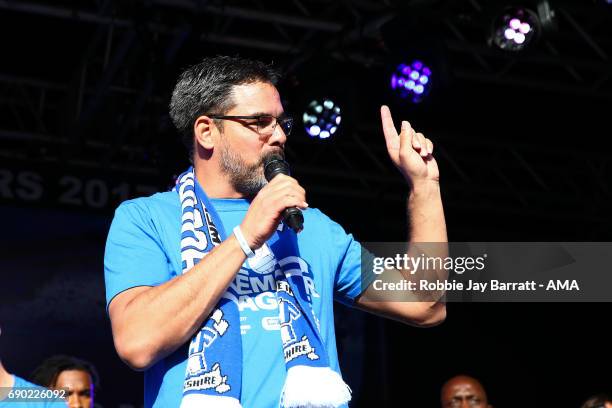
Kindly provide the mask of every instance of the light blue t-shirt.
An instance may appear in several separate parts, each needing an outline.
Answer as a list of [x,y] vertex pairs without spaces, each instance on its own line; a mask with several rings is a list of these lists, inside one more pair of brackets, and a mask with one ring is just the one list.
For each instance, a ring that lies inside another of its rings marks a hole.
[[[65,408],[67,404],[63,401],[39,401],[23,402],[9,401],[7,397],[3,400],[0,400],[0,408]],[[23,390],[26,389],[47,390],[44,388],[27,381],[24,379],[14,375],[14,383],[13,388],[14,390],[19,389]]]
[[[167,192],[125,202],[117,208],[106,245],[105,266],[106,297],[108,305],[116,295],[132,287],[159,285],[181,274],[180,241],[180,205],[177,192]],[[251,265],[247,259],[231,284],[240,295],[238,302],[241,324],[243,355],[241,402],[243,406],[251,408],[277,408],[286,373],[278,321],[278,308],[275,295],[274,269]],[[300,268],[315,315],[320,324],[322,340],[326,348],[331,368],[339,372],[333,318],[333,299],[351,305],[361,292],[361,245],[357,242],[338,225],[317,209],[304,210],[304,230],[297,235]],[[178,407],[180,403],[188,348],[182,347],[145,372],[145,407]],[[220,218],[227,236],[243,220],[250,203],[243,199],[211,199],[212,203]]]

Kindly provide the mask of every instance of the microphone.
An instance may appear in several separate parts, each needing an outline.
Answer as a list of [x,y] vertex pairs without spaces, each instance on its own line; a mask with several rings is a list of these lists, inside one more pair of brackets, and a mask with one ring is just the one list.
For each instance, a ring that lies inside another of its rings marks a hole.
[[[264,174],[267,181],[271,181],[276,175],[281,174],[290,175],[290,170],[289,165],[280,155],[272,155],[265,158],[264,163]],[[303,229],[303,224],[304,220],[303,215],[300,209],[295,207],[285,208],[282,214],[283,218],[283,222],[291,228],[298,234]]]

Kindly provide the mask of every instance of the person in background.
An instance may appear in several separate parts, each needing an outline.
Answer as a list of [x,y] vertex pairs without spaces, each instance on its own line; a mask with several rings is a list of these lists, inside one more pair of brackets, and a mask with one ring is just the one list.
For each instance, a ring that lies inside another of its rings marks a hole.
[[488,402],[487,395],[483,386],[478,380],[472,377],[464,375],[458,375],[448,380],[443,386],[441,392],[441,408],[493,408]]
[[609,395],[603,394],[599,394],[594,396],[593,396],[586,400],[581,406],[581,408],[612,408],[612,399]]
[[24,401],[22,402],[12,401],[9,395],[10,391],[33,389],[41,389],[41,387],[30,382],[16,375],[12,374],[7,371],[2,363],[2,357],[0,354],[0,408],[57,408],[66,406],[63,402],[41,401]]
[[95,391],[99,386],[99,377],[95,368],[91,363],[71,356],[61,355],[56,355],[47,359],[36,368],[32,375],[33,382],[49,389],[68,389],[66,402],[69,408],[92,408],[94,405],[94,397]]

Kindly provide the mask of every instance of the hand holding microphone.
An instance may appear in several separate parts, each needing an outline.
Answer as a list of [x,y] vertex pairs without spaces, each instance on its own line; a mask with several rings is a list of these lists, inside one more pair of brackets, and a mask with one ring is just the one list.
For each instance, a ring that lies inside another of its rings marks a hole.
[[[290,174],[290,169],[288,163],[281,157],[276,155],[267,157],[264,163],[264,174],[269,183],[276,175],[283,174],[289,176]],[[283,210],[283,221],[298,234],[303,228],[303,224],[304,220],[303,215],[300,209],[296,207],[290,207]]]
[[249,247],[254,250],[262,246],[276,230],[280,221],[284,220],[285,224],[297,232],[302,230],[304,221],[301,210],[308,207],[305,198],[305,191],[294,178],[289,176],[289,166],[281,156],[275,155],[266,159],[264,163],[264,175],[269,182],[259,192],[254,198],[240,227],[243,235]]

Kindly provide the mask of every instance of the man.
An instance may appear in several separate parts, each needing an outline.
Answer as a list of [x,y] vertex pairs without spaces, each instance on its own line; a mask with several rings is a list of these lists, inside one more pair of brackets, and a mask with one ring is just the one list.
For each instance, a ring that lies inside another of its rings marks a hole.
[[41,387],[29,382],[22,378],[9,373],[0,362],[0,407],[15,408],[38,408],[57,407],[66,406],[59,402],[53,402],[41,400],[37,401],[33,399],[28,400],[20,399],[21,402],[16,402],[16,397],[11,397],[10,392],[19,392],[31,390],[36,390],[40,391]]
[[[16,375],[10,374],[3,365],[0,357],[0,408],[52,408],[65,407],[65,403],[49,398],[35,398],[35,391],[41,397],[40,391],[46,391],[41,387],[34,384]],[[28,392],[32,393],[28,399]],[[0,333],[1,336],[1,328]]]
[[[351,397],[339,374],[333,322],[333,300],[419,326],[435,325],[445,318],[445,305],[440,302],[376,302],[361,286],[361,246],[344,230],[318,210],[308,208],[304,190],[294,178],[281,174],[266,183],[263,166],[275,157],[282,156],[292,123],[285,115],[276,86],[277,76],[266,64],[238,58],[220,57],[206,59],[182,73],[174,90],[170,106],[171,117],[189,149],[194,168],[180,176],[174,191],[129,201],[118,207],[109,234],[105,257],[106,296],[115,345],[120,357],[132,368],[145,371],[145,406],[215,406],[240,407],[344,406]],[[408,202],[412,242],[446,242],[447,238],[432,142],[403,122],[399,136],[387,107],[380,110],[389,155],[412,188]],[[294,207],[303,209],[304,230],[297,234],[282,221],[283,210]]]
[[36,368],[32,375],[32,381],[51,390],[62,389],[67,389],[66,400],[69,408],[92,408],[94,405],[94,396],[95,390],[98,386],[98,376],[97,371],[91,363],[71,356],[57,355],[47,359]]
[[441,393],[441,404],[442,408],[493,408],[488,403],[487,395],[481,383],[474,378],[464,375],[460,375],[452,378],[443,385]]
[[581,406],[581,408],[612,408],[612,398],[605,394],[600,394],[593,396],[586,400]]

